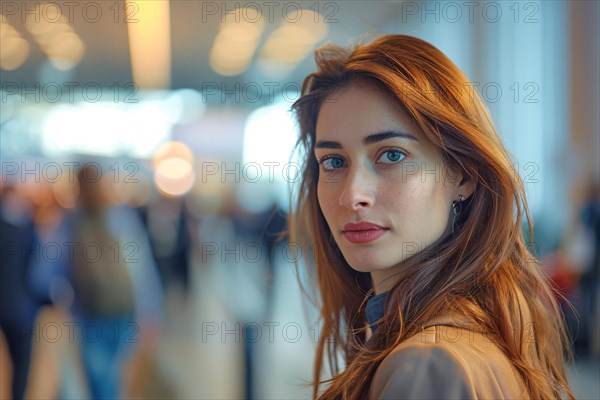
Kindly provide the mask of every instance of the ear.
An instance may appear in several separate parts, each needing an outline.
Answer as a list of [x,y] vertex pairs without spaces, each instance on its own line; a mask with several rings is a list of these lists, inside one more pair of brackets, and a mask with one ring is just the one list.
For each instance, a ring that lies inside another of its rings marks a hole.
[[470,177],[462,177],[457,183],[456,197],[457,201],[460,194],[466,199],[470,197],[473,193],[476,187],[476,183],[474,179]]
[[466,171],[459,166],[455,164],[450,164],[449,168],[448,181],[453,187],[451,191],[452,201],[458,201],[460,195],[465,199],[469,198],[474,192],[477,185],[477,178],[472,177],[466,174]]

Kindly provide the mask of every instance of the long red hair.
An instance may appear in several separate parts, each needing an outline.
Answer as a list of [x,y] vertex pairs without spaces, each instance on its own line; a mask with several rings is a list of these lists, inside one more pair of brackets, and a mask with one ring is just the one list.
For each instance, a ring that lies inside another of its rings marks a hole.
[[[422,326],[436,316],[452,311],[458,311],[483,328],[506,355],[520,375],[532,398],[574,397],[567,382],[562,351],[569,349],[565,326],[552,289],[538,262],[528,250],[521,227],[522,220],[526,219],[531,236],[533,228],[526,201],[523,182],[513,171],[511,161],[495,130],[486,107],[465,75],[439,50],[425,41],[405,35],[385,35],[368,44],[349,49],[326,45],[316,51],[317,71],[305,78],[301,97],[293,106],[299,124],[300,136],[298,144],[306,158],[295,210],[290,215],[290,239],[302,248],[314,248],[314,268],[311,275],[318,285],[322,325],[317,348],[313,392],[315,398],[366,398],[372,378],[380,362],[400,343],[419,332]],[[446,163],[476,182],[476,187],[458,221],[458,228],[408,260],[386,300],[386,314],[371,339],[366,341],[365,301],[373,293],[370,275],[353,269],[348,265],[332,237],[318,203],[317,192],[319,169],[313,152],[316,122],[321,104],[333,94],[361,80],[368,81],[395,97],[440,151]],[[325,390],[320,387],[326,360],[333,376]],[[337,362],[340,350],[346,363],[343,372]]]

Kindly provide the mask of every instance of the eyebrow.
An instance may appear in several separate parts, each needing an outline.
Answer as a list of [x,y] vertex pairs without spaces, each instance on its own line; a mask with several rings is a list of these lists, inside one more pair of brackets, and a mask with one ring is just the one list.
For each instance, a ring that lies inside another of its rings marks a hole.
[[[418,141],[416,137],[408,133],[403,132],[399,131],[385,131],[382,132],[371,134],[367,136],[363,139],[363,144],[368,145],[382,141],[392,138],[399,138],[413,140]],[[338,142],[334,141],[325,141],[319,141],[315,144],[315,148],[341,149],[342,145]]]

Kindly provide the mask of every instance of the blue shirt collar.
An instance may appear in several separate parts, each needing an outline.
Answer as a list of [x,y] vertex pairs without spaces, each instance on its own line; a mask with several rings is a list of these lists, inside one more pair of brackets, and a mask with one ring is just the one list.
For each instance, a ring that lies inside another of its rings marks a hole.
[[377,322],[383,318],[385,309],[385,303],[388,293],[389,292],[385,292],[378,295],[371,297],[368,301],[365,309],[367,320],[370,326],[373,333],[377,330]]

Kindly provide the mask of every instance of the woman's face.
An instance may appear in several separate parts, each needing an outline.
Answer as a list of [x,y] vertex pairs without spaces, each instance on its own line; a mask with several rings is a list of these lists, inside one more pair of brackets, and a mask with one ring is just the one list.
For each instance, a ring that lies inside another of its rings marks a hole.
[[315,155],[319,163],[318,200],[327,223],[346,260],[355,270],[371,273],[376,292],[380,293],[392,287],[395,281],[393,277],[405,259],[419,252],[439,239],[449,224],[452,202],[458,200],[460,194],[466,198],[470,193],[462,192],[459,184],[460,178],[448,172],[437,149],[394,99],[374,86],[359,82],[331,96],[321,105],[316,127]]

